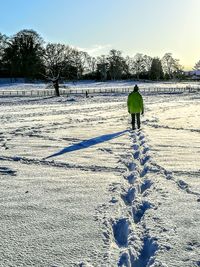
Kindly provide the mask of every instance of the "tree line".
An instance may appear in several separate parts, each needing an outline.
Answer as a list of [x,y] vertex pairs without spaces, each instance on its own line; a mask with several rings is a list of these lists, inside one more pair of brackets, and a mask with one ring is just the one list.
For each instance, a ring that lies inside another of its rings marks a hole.
[[7,36],[0,33],[0,77],[35,79],[49,79],[53,81],[57,79],[71,80],[76,81],[82,79],[92,79],[104,81],[109,80],[113,80],[128,79],[132,78],[136,79],[157,80],[167,80],[177,78],[181,78],[183,74],[183,69],[178,59],[174,59],[171,53],[166,53],[161,59],[157,57],[153,58],[149,56],[138,53],[133,57],[123,56],[121,51],[113,49],[106,55],[95,57],[90,56],[87,52],[78,50],[65,44],[57,43],[46,43],[43,39],[36,31],[25,29],[10,37]]

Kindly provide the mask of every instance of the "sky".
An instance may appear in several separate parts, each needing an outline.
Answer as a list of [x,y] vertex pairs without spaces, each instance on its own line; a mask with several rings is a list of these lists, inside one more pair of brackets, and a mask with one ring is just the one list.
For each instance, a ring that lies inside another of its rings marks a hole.
[[161,57],[167,52],[172,53],[173,57],[179,59],[181,64],[186,69],[192,69],[195,63],[200,60],[200,36],[199,32],[200,18],[200,0],[0,0],[1,15],[0,18],[0,33],[11,36],[24,29],[32,29],[38,32],[43,39],[48,42],[64,43],[81,49],[88,52],[91,56],[96,56],[108,53],[110,49],[116,49],[122,51],[124,56],[128,55],[132,57],[137,53],[146,54],[153,57]]

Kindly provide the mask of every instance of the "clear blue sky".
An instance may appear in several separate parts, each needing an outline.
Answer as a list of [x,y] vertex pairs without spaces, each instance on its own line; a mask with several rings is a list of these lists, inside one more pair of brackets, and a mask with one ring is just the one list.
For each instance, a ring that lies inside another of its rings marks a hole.
[[43,37],[45,41],[66,43],[84,49],[93,55],[105,54],[112,48],[118,49],[124,52],[124,55],[134,56],[138,52],[154,56],[162,57],[165,52],[171,52],[175,57],[180,59],[180,63],[187,68],[192,67],[200,58],[200,36],[199,32],[200,22],[200,0],[1,0],[0,33],[10,36],[23,29],[34,29]]

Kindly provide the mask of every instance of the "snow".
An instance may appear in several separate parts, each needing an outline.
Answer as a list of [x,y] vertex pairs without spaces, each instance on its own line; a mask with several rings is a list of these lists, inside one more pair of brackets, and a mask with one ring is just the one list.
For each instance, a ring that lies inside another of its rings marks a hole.
[[[136,84],[138,84],[141,89],[150,88],[184,88],[189,87],[196,88],[200,89],[200,82],[198,81],[178,82],[170,82],[172,81],[166,82],[147,82],[130,80],[120,81],[113,81],[99,82],[89,81],[85,80],[87,81],[67,82],[61,83],[60,86],[62,88],[74,90],[73,89],[79,90],[77,89],[86,89],[88,90],[96,88],[117,88],[132,87]],[[25,90],[31,91],[32,90],[40,90],[53,89],[52,83],[44,83],[40,82],[34,83],[28,83],[20,82],[6,83],[2,82],[1,84],[1,78],[0,80],[0,90],[16,91]]]
[[[35,98],[12,97],[0,98],[0,110],[1,126],[0,135],[0,203],[1,207],[0,222],[0,266],[116,266],[170,266],[200,266],[200,214],[199,210],[200,196],[200,137],[200,96],[197,92],[178,94],[144,94],[145,113],[142,119],[142,130],[130,131],[130,120],[126,106],[127,94],[94,94],[93,97],[85,98],[81,95],[73,96],[73,102],[66,97],[54,98]],[[16,85],[17,90],[22,85]],[[91,87],[98,86],[91,83]]]

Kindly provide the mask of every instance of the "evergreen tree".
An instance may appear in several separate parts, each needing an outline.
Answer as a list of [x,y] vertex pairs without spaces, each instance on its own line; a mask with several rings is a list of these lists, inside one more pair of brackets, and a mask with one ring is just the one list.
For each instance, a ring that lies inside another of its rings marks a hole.
[[200,60],[196,63],[195,64],[195,65],[193,69],[194,70],[200,70]]
[[103,80],[103,82],[107,80],[109,65],[107,58],[105,55],[103,55],[97,58],[97,78],[99,78],[102,82]]
[[160,80],[164,78],[164,75],[162,67],[161,60],[158,58],[153,58],[151,65],[150,74],[151,81],[152,80]]

